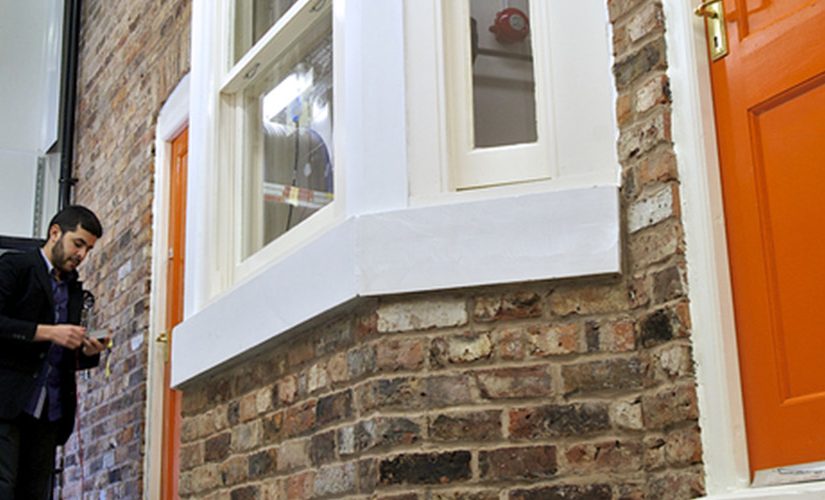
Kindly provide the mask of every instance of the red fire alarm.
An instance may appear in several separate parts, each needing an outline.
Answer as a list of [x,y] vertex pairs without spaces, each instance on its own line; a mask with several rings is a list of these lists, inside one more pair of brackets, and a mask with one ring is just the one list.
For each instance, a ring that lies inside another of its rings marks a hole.
[[493,25],[489,27],[489,31],[494,33],[498,42],[506,44],[519,42],[525,39],[529,33],[529,21],[527,15],[519,9],[510,7],[498,12]]

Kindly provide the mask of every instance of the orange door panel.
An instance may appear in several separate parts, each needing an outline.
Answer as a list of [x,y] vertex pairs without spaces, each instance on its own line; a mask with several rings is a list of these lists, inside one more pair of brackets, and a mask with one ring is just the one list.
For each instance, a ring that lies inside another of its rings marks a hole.
[[825,0],[728,0],[724,2],[730,53],[711,65],[726,222],[751,471],[825,459],[825,434],[820,430],[825,417],[825,337],[818,309],[825,306],[825,184]]
[[[166,331],[169,332],[167,349],[171,349],[172,338],[171,331],[183,318],[183,295],[185,232],[186,182],[188,151],[188,128],[174,139],[171,145],[172,153],[169,182],[170,192],[169,207],[166,300]],[[164,409],[161,488],[163,498],[168,500],[177,498],[179,467],[180,421],[180,393],[170,387],[171,374],[170,359],[167,355],[164,370]]]

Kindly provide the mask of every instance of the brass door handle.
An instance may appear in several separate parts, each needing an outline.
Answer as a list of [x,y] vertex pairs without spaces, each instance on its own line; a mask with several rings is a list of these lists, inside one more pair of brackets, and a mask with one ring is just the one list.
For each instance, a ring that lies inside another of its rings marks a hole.
[[168,343],[169,339],[167,331],[163,331],[156,337],[155,341],[161,343]]
[[702,3],[694,10],[694,14],[700,17],[704,17],[714,19],[720,16],[716,10],[709,9],[709,7],[717,3],[719,3],[723,0],[707,0]]

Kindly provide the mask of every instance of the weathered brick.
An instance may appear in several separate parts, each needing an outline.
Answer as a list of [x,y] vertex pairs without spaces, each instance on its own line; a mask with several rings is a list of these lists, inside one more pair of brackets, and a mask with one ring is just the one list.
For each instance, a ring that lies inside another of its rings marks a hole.
[[473,316],[476,321],[484,322],[539,317],[542,313],[542,303],[541,298],[536,292],[518,292],[497,297],[477,297],[474,303]]
[[354,427],[354,451],[361,452],[377,449],[384,449],[400,445],[404,446],[413,444],[421,440],[421,427],[419,423],[407,418],[399,417],[383,417],[360,422]]
[[700,432],[698,426],[692,426],[687,428],[672,431],[667,435],[665,447],[665,454],[668,464],[675,466],[684,466],[702,463],[702,445]]
[[248,457],[248,474],[250,478],[255,479],[273,474],[277,468],[277,455],[278,457],[277,447],[273,447],[265,450],[254,453]]
[[482,398],[495,400],[501,399],[547,397],[554,395],[553,382],[547,365],[533,367],[505,368],[475,372]]
[[665,147],[659,147],[643,157],[639,159],[638,163],[634,168],[636,174],[637,188],[641,189],[653,183],[671,181],[677,179],[677,166],[675,156],[671,148]]
[[623,311],[627,309],[628,303],[628,295],[626,287],[622,282],[617,283],[597,284],[585,286],[575,286],[561,287],[554,290],[550,296],[550,305],[552,313],[558,316],[567,316],[573,314],[584,315]]
[[585,327],[588,351],[595,352],[624,352],[633,351],[636,347],[636,327],[633,319],[624,317],[619,317],[608,320],[596,321],[588,321]]
[[600,403],[576,403],[572,404],[547,405],[531,408],[522,408],[510,410],[509,415],[509,433],[511,438],[518,439],[531,439],[552,438],[568,436],[579,436],[609,429],[610,425],[607,405]]
[[330,431],[314,436],[313,435],[310,441],[309,455],[312,462],[316,466],[331,462],[336,458],[335,451],[335,431]]
[[257,417],[257,413],[256,394],[245,394],[239,401],[239,417],[241,422],[246,422]]
[[296,399],[298,388],[298,383],[297,378],[293,375],[289,375],[280,380],[277,384],[278,402],[283,405],[292,404]]
[[359,461],[357,465],[359,492],[364,493],[372,493],[377,488],[379,479],[378,466],[378,461],[372,458],[369,458],[364,460]]
[[644,228],[654,225],[666,219],[679,216],[678,189],[675,184],[668,184],[631,204],[628,210],[628,230],[632,233]]
[[467,333],[465,334],[433,339],[431,346],[431,361],[434,366],[441,367],[445,367],[457,364],[466,364],[489,359],[492,354],[493,349],[493,345],[490,334],[486,333],[479,334],[473,333]]
[[231,432],[225,432],[219,435],[214,436],[206,440],[204,447],[204,458],[206,462],[221,462],[229,455],[231,442]]
[[314,494],[315,471],[303,471],[305,472],[300,472],[287,478],[286,487],[286,499],[299,499],[312,498]]
[[379,370],[399,371],[400,370],[415,370],[422,367],[426,358],[425,355],[427,351],[424,339],[407,339],[403,340],[395,339],[388,339],[377,344],[375,349],[376,357],[376,365]]
[[610,21],[614,22],[632,10],[635,6],[640,4],[643,0],[608,0],[608,9]]
[[698,410],[695,391],[693,385],[681,385],[676,387],[666,388],[654,394],[643,396],[642,401],[645,426],[649,429],[656,429],[698,418]]
[[429,377],[426,381],[426,391],[421,395],[423,400],[422,403],[426,403],[430,408],[438,408],[473,403],[480,400],[480,392],[475,378],[468,374],[461,374],[457,375],[450,375]]
[[220,469],[221,483],[226,486],[233,486],[245,482],[248,478],[248,460],[246,456],[241,455],[237,455],[231,457],[222,463],[220,465]]
[[327,364],[327,368],[330,380],[334,384],[349,381],[349,374],[346,353],[342,352],[341,353],[337,353],[330,358]]
[[438,328],[463,326],[469,321],[465,299],[461,298],[444,298],[439,300],[428,300],[388,304],[381,305],[377,311],[377,332],[400,332]]
[[643,447],[641,441],[621,440],[614,440],[592,443],[583,443],[570,446],[565,449],[564,454],[565,470],[570,473],[584,475],[598,472],[607,473],[623,473],[637,471],[643,469]]
[[308,432],[314,428],[316,423],[316,401],[309,401],[291,407],[286,410],[283,426],[283,435],[286,437],[294,437]]
[[260,488],[256,485],[248,485],[250,486],[245,486],[234,489],[230,492],[230,500],[258,500],[260,497]]
[[271,444],[279,441],[283,438],[282,433],[284,422],[284,411],[280,411],[267,416],[261,419],[261,436],[263,444]]
[[181,445],[180,452],[180,464],[181,470],[191,469],[204,463],[204,442],[197,442],[197,443],[186,445]]
[[233,452],[246,451],[257,447],[261,441],[261,421],[253,421],[246,424],[240,424],[232,428],[232,436],[231,440]]
[[218,465],[216,464],[205,464],[205,465],[192,469],[190,488],[193,493],[199,493],[219,486],[221,482],[221,477]]
[[644,448],[644,464],[646,470],[651,471],[662,469],[666,466],[666,460],[665,449],[666,441],[662,436],[656,435],[650,435],[645,437],[643,442]]
[[662,143],[669,143],[671,139],[671,118],[668,109],[662,108],[654,112],[649,116],[634,126],[621,131],[618,144],[619,157],[621,161],[628,161],[636,158]]
[[575,392],[587,392],[611,389],[637,389],[643,386],[645,370],[645,365],[639,358],[635,357],[609,359],[562,366],[562,374],[564,385],[564,392],[568,395]]
[[379,467],[379,483],[385,485],[410,484],[445,484],[470,479],[472,475],[470,464],[471,454],[467,450],[442,453],[407,454],[381,460]]
[[315,495],[320,497],[330,495],[341,496],[354,493],[356,489],[356,466],[353,462],[344,464],[328,466],[320,468],[316,473],[313,487]]
[[351,390],[347,390],[332,395],[321,398],[317,401],[316,410],[316,423],[320,426],[325,425],[339,421],[349,419],[353,413],[353,395]]
[[309,467],[311,464],[308,452],[309,443],[307,439],[297,439],[281,443],[278,447],[278,457],[277,468],[279,472],[287,471]]
[[546,479],[554,477],[557,471],[556,446],[535,446],[533,447],[513,447],[479,452],[479,469],[482,480]]
[[353,335],[352,323],[347,317],[342,318],[338,318],[323,326],[318,333],[315,343],[315,351],[319,357],[336,352],[352,343]]
[[488,411],[454,412],[441,414],[430,418],[429,432],[430,440],[448,442],[473,441],[496,441],[502,439],[501,428],[501,412],[497,410],[488,410]]
[[675,299],[680,298],[686,295],[686,281],[685,270],[682,266],[674,265],[653,274],[652,281],[654,302],[659,303],[667,302]]
[[634,270],[644,269],[653,264],[664,261],[676,255],[680,255],[684,252],[683,243],[683,228],[675,219],[670,219],[660,224],[639,231],[629,237],[629,252]]
[[641,342],[644,347],[652,347],[677,338],[687,337],[688,333],[688,325],[683,324],[681,314],[677,307],[668,307],[654,311],[641,319],[639,327],[640,329],[640,338]]
[[585,485],[557,485],[533,489],[519,489],[511,491],[508,499],[512,500],[612,500],[613,496],[611,486],[604,484],[587,484]]
[[328,387],[329,380],[325,364],[323,363],[314,363],[309,369],[307,373],[307,390],[310,395]]
[[693,362],[690,349],[687,345],[675,344],[669,344],[648,353],[649,363],[651,369],[648,375],[653,381],[666,382],[670,382],[689,375],[693,373]]
[[662,70],[666,68],[666,54],[664,38],[657,38],[615,64],[613,70],[617,88],[623,89],[641,76],[649,73],[654,70]]
[[578,353],[586,351],[586,345],[581,323],[560,323],[562,324],[540,325],[528,327],[527,332],[527,339],[530,354],[542,357]]
[[440,490],[431,492],[427,498],[427,500],[499,500],[500,497],[498,489],[485,490],[471,490],[466,487],[459,490],[448,491]]
[[516,361],[525,359],[527,352],[527,336],[526,330],[520,327],[510,328],[505,328],[497,330],[492,333],[492,338],[494,353],[501,360]]
[[666,472],[658,476],[653,477],[649,480],[648,489],[651,498],[696,498],[704,496],[705,492],[704,486],[703,475],[700,470],[693,471],[689,471]]
[[626,24],[626,29],[630,42],[636,42],[653,33],[662,33],[664,30],[664,17],[661,5],[657,3],[649,2],[634,14]]
[[640,114],[646,112],[654,107],[658,105],[667,104],[671,103],[671,93],[669,79],[663,75],[659,75],[647,82],[638,89],[635,94],[635,111]]
[[425,404],[425,398],[427,393],[423,388],[422,382],[418,379],[403,377],[401,378],[374,380],[361,385],[356,391],[356,399],[358,408],[362,414],[378,409],[402,409],[407,410],[423,408]]
[[376,355],[373,345],[366,345],[350,350],[347,354],[347,360],[350,379],[357,379],[376,371]]
[[636,430],[640,430],[644,428],[644,423],[643,419],[641,397],[616,400],[611,402],[609,412],[611,420],[616,427],[621,429]]

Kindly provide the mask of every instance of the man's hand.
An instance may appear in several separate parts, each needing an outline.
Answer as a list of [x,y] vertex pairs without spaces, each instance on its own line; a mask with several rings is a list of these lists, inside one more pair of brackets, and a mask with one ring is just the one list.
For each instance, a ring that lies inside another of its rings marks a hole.
[[83,354],[87,356],[93,356],[105,350],[110,341],[110,337],[105,337],[100,340],[92,337],[86,337],[83,342]]
[[84,344],[86,329],[80,326],[69,324],[60,324],[56,325],[38,325],[34,337],[34,341],[50,341],[61,346],[71,349],[75,349]]

